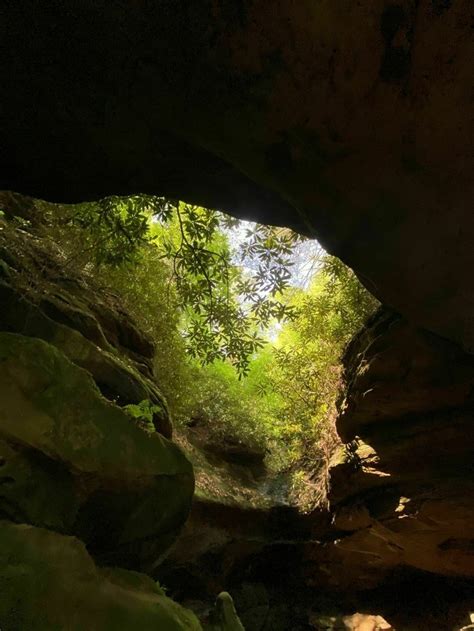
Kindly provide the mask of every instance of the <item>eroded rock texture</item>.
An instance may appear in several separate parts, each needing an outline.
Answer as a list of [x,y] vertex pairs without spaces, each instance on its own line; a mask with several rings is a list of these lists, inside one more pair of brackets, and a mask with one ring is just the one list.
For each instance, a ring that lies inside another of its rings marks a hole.
[[374,584],[385,574],[397,567],[407,566],[447,576],[474,577],[474,461],[472,456],[474,392],[474,358],[449,341],[417,328],[393,312],[382,309],[352,342],[346,353],[346,373],[349,380],[344,410],[338,421],[338,430],[346,442],[359,437],[363,442],[353,448],[352,455],[333,468],[331,477],[333,526],[341,535],[335,545],[342,564],[355,570],[353,578]]
[[82,201],[110,193],[151,192],[178,197],[271,223],[281,223],[318,236],[326,247],[349,263],[375,295],[420,325],[474,349],[474,297],[469,273],[473,266],[474,223],[472,218],[474,143],[473,88],[474,40],[472,36],[473,6],[471,0],[372,0],[363,3],[304,0],[193,1],[48,3],[20,0],[4,4],[0,26],[2,103],[0,126],[0,186],[55,201]]

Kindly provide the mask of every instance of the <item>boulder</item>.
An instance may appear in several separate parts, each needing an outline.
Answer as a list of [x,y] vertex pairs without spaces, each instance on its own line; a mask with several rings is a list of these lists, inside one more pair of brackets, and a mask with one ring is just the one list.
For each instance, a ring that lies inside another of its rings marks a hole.
[[352,631],[393,631],[393,627],[381,616],[377,615],[369,615],[357,613],[351,616],[345,616],[343,620],[345,629]]
[[[178,445],[170,441],[172,426],[167,405],[153,377],[154,346],[124,310],[117,297],[96,285],[87,273],[62,264],[62,254],[28,215],[28,202],[16,195],[7,195],[12,216],[25,218],[26,223],[0,221],[0,472],[0,628],[5,629],[162,629],[166,631],[202,629],[196,617],[169,599],[149,577],[134,570],[156,575],[157,568],[187,519],[194,490],[193,467]],[[213,630],[234,631],[238,620],[225,595],[217,601]],[[153,427],[137,414],[143,403],[153,408]]]
[[[117,298],[105,290],[96,288],[86,274],[81,275],[71,269],[63,270],[61,253],[52,251],[45,240],[19,229],[15,230],[5,223],[0,232],[0,300],[2,307],[0,314],[0,329],[40,338],[56,346],[76,364],[90,373],[104,396],[122,406],[149,400],[153,405],[153,423],[157,431],[170,438],[172,434],[172,424],[165,401],[153,379],[153,365],[154,347],[150,340],[139,330],[120,304]],[[2,197],[8,200],[8,208],[18,209],[19,197],[10,195]]]
[[21,629],[34,629],[38,631],[93,629],[99,631],[200,631],[202,627],[193,613],[185,609],[165,596],[163,590],[148,577],[134,572],[110,568],[99,568],[94,562],[83,543],[76,538],[29,525],[0,521],[0,623],[3,631],[17,631]]
[[134,424],[123,410],[103,397],[89,373],[75,365],[57,348],[40,339],[12,333],[0,333],[0,410],[2,495],[0,502],[2,516],[15,521],[22,521],[80,537],[94,556],[104,562],[150,571],[178,533],[188,514],[193,492],[193,468],[178,447],[157,433],[149,434]]

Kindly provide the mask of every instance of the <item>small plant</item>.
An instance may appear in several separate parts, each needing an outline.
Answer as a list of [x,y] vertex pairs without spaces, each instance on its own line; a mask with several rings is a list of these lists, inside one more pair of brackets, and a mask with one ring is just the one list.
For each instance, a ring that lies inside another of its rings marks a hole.
[[129,404],[123,407],[124,411],[132,418],[137,421],[137,425],[149,433],[155,433],[155,427],[153,423],[153,418],[154,414],[162,411],[160,406],[152,403],[150,400],[144,400],[137,404]]
[[358,455],[359,442],[356,438],[345,445],[344,449],[346,461],[351,467],[355,471],[359,470],[361,466],[361,460],[359,454]]

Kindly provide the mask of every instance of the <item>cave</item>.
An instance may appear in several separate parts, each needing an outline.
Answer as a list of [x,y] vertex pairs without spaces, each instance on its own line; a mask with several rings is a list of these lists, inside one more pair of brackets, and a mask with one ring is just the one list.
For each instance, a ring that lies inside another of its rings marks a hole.
[[[474,8],[470,0],[267,1],[263,0],[125,0],[119,3],[17,0],[3,3],[0,27],[2,97],[0,117],[0,198],[5,209],[29,197],[61,204],[85,202],[111,195],[157,194],[224,211],[236,217],[289,228],[315,239],[349,266],[383,306],[347,347],[344,359],[347,380],[346,405],[336,422],[340,438],[349,445],[356,437],[364,440],[357,471],[346,462],[334,463],[329,511],[313,522],[278,511],[270,514],[220,513],[202,503],[188,522],[190,540],[208,520],[238,542],[229,552],[230,584],[260,584],[264,572],[280,577],[274,588],[275,599],[300,589],[303,599],[358,592],[356,608],[376,607],[398,629],[467,629],[474,610],[474,459],[472,455],[474,392],[474,290],[470,279],[474,263],[474,98]],[[57,298],[29,304],[1,281],[2,371],[1,443],[3,543],[0,558],[6,568],[17,553],[20,563],[0,576],[0,590],[16,580],[22,592],[44,601],[68,584],[57,578],[76,562],[89,575],[75,599],[100,611],[105,570],[97,569],[84,548],[106,565],[155,575],[157,561],[170,546],[173,532],[185,521],[192,494],[192,469],[177,448],[164,449],[158,466],[150,445],[137,435],[128,448],[144,453],[143,460],[113,462],[99,438],[108,419],[122,429],[124,419],[93,392],[82,370],[96,376],[106,400],[119,392],[128,403],[146,396],[162,407],[160,394],[150,378],[150,350],[144,337],[127,320],[110,318],[108,308],[82,287],[65,309]],[[97,617],[97,629],[197,628],[167,602],[166,616],[154,618],[153,595],[142,609],[136,591],[151,589],[147,575],[127,575],[118,570],[109,573],[107,598],[121,605],[107,623]],[[30,415],[33,387],[52,388],[58,379],[70,390],[71,406],[53,411],[58,422],[53,431],[47,422],[51,402],[45,401],[29,427],[21,429],[12,420]],[[23,615],[20,593],[0,611],[1,629],[85,628],[81,619],[53,627]],[[35,501],[15,504],[8,468],[13,461],[23,471],[39,472],[38,489],[25,481],[19,492]],[[99,420],[91,424],[91,442],[79,428],[69,440],[64,418],[77,427],[80,394]],[[176,568],[186,544],[166,561],[168,582],[178,589],[183,577]],[[20,582],[21,551],[32,548],[34,560]],[[135,363],[132,372],[112,356],[116,345]],[[169,513],[154,508],[166,494],[175,498]],[[164,436],[171,433],[165,412],[154,421]],[[155,528],[148,531],[142,515],[156,510]],[[247,523],[258,531],[258,546],[244,531]],[[57,546],[51,533],[77,537]],[[205,559],[210,571],[224,560],[210,555]],[[55,432],[63,441],[60,454],[51,437]],[[139,485],[121,474],[129,466]],[[293,619],[282,631],[302,628]],[[360,595],[360,583],[370,586],[370,594]],[[14,357],[20,362],[18,370],[7,368]],[[99,467],[86,451],[97,450]],[[54,488],[54,502],[41,488]],[[47,567],[44,583],[34,580]],[[302,535],[294,546],[292,529]],[[11,341],[21,331],[18,349]],[[216,592],[229,586],[215,581]]]

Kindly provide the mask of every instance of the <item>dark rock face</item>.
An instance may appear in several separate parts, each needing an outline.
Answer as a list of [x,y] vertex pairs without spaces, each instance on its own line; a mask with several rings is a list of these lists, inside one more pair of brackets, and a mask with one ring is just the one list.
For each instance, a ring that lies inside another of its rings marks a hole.
[[473,267],[474,222],[472,217],[474,124],[472,90],[474,43],[472,36],[473,6],[471,0],[446,1],[374,0],[366,3],[252,0],[238,3],[195,0],[188,2],[55,3],[47,5],[23,0],[5,5],[0,26],[2,105],[0,128],[0,186],[56,201],[81,201],[111,193],[152,192],[182,198],[255,219],[288,225],[319,237],[326,247],[353,267],[373,294],[417,324],[474,349],[474,300],[470,272]]
[[346,578],[353,569],[358,580],[376,581],[397,567],[408,566],[447,576],[474,577],[474,462],[472,456],[474,434],[473,413],[474,359],[451,342],[415,327],[393,312],[381,310],[349,346],[345,358],[348,387],[342,413],[338,421],[338,430],[346,442],[358,437],[363,441],[350,459],[344,459],[332,469],[331,500],[334,527],[341,535],[334,548],[346,566]]
[[[36,236],[13,226],[1,219],[0,236],[0,626],[7,630],[33,628],[41,630],[64,628],[198,630],[202,627],[195,616],[170,600],[148,577],[129,570],[151,572],[176,538],[189,513],[194,487],[193,467],[178,446],[161,434],[171,435],[171,421],[161,393],[152,380],[153,345],[138,330],[123,309],[104,292],[95,291],[89,281],[61,268],[61,259]],[[157,410],[154,421],[157,432],[146,431],[125,412],[123,405],[151,399]],[[97,566],[112,566],[121,570],[104,570]]]
[[406,424],[428,416],[433,422],[437,415],[457,411],[474,409],[474,356],[463,352],[459,346],[410,324],[396,313],[381,309],[346,349],[344,360],[348,382],[345,405],[338,421],[338,432],[345,442],[353,439],[356,434],[363,437],[370,437],[373,430],[379,434],[381,426],[389,427],[391,423],[406,419]]

